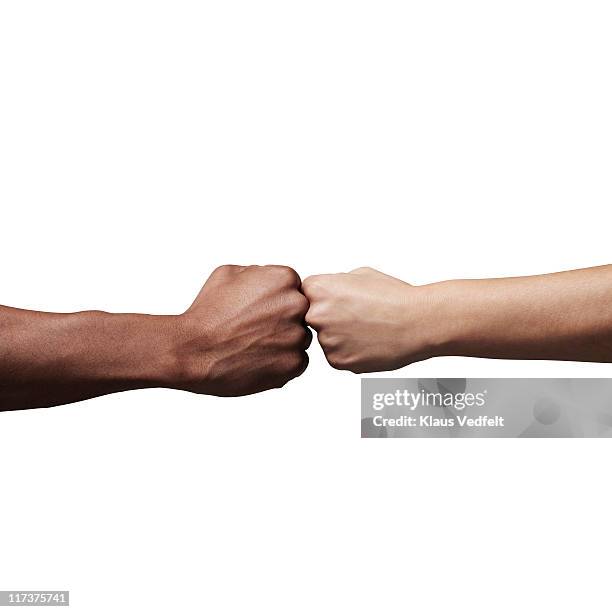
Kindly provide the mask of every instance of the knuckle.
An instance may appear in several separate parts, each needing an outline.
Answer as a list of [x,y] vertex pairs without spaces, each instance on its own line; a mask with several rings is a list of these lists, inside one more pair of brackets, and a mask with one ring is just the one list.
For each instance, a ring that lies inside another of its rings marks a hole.
[[211,275],[219,275],[228,272],[231,266],[226,264],[227,265],[222,265],[218,266],[212,271]]
[[323,304],[319,303],[314,305],[311,304],[305,316],[305,320],[307,324],[313,327],[320,326],[324,323],[327,317],[327,310]]
[[293,352],[285,358],[285,364],[286,370],[291,377],[295,377],[300,375],[306,368],[308,364],[308,354],[304,351],[297,352]]
[[291,313],[303,318],[309,308],[309,302],[307,298],[301,293],[295,289],[288,298],[288,306]]
[[287,285],[295,287],[299,287],[301,280],[297,272],[293,268],[286,266],[270,266],[270,267],[278,277],[280,281]]
[[226,275],[236,271],[243,267],[235,265],[228,264],[224,264],[217,267],[213,270],[212,275]]
[[296,325],[290,329],[287,333],[287,340],[290,347],[298,346],[302,345],[306,338],[306,331],[304,327]]
[[341,370],[345,369],[342,359],[336,356],[330,355],[326,357],[328,362],[331,367],[335,369]]
[[319,324],[319,319],[318,319],[315,311],[311,308],[306,312],[305,319],[306,324],[310,326],[310,327],[314,327],[316,328]]
[[302,351],[300,357],[300,362],[298,370],[298,375],[300,375],[307,369],[309,362],[309,357],[307,352],[306,351]]
[[286,365],[290,373],[297,371],[302,363],[301,356],[296,352],[292,352],[290,356],[287,357]]
[[351,361],[341,354],[337,354],[332,352],[333,353],[326,353],[326,358],[331,367],[335,369],[342,370],[350,370],[352,366]]
[[321,275],[317,276],[311,276],[306,278],[302,283],[302,290],[307,297],[309,298],[316,295],[320,292],[322,284]]
[[329,350],[329,349],[333,349],[337,347],[337,343],[335,337],[328,332],[324,331],[318,332],[318,339],[320,344]]

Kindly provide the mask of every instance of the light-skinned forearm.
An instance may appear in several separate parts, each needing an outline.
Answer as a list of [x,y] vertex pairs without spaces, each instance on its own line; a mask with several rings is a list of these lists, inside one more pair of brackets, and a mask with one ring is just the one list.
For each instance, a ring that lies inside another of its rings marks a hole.
[[517,359],[541,359],[612,362],[612,265],[593,268],[527,277],[475,280],[456,280],[425,286],[422,290],[431,292],[438,310],[435,314],[440,325],[434,344],[438,354]]

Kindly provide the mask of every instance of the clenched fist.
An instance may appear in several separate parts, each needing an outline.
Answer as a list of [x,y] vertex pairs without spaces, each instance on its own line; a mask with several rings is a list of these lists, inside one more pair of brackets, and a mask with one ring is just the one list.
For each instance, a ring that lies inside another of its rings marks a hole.
[[306,351],[313,337],[303,322],[309,303],[300,290],[300,277],[293,269],[282,266],[228,266],[216,268],[204,285],[192,306],[180,318],[181,340],[178,347],[179,379],[176,387],[195,392],[223,396],[245,395],[283,386],[288,381],[300,375],[306,369],[308,361]]
[[312,276],[304,280],[301,288],[311,304],[305,321],[318,332],[318,339],[330,364],[335,368],[350,370],[357,373],[397,369],[411,362],[421,360],[432,356],[430,302],[429,294],[424,287],[414,287],[402,281],[370,268],[360,268],[349,273]]

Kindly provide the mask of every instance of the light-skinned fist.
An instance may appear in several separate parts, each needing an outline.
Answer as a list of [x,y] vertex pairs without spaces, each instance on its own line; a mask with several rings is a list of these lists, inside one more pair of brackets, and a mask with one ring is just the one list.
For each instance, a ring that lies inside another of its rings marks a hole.
[[412,362],[428,358],[434,355],[431,309],[431,297],[426,287],[416,287],[371,268],[359,268],[349,273],[327,274],[308,277],[302,284],[302,290],[311,304],[306,315],[306,323],[317,331],[319,340],[328,361],[334,368],[350,370],[356,373],[391,370],[399,368]]

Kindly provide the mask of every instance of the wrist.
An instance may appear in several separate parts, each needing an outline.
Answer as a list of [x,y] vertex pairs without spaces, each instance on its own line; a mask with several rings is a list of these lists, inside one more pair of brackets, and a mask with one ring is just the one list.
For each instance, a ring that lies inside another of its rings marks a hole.
[[162,361],[161,368],[164,377],[162,386],[175,389],[193,391],[200,393],[207,393],[209,384],[214,375],[212,361],[209,354],[209,348],[217,344],[211,326],[203,321],[201,317],[188,310],[183,314],[172,317],[167,332],[169,340],[166,358]]
[[75,370],[79,370],[83,377],[90,377],[117,389],[130,389],[172,386],[173,380],[177,377],[178,365],[177,349],[179,334],[178,317],[167,315],[121,314],[91,311],[68,315],[79,332],[75,337],[83,337],[87,342],[75,344],[71,351],[72,362]]
[[[460,281],[449,280],[411,288],[417,290],[419,303],[418,310],[423,314],[417,325],[422,334],[421,341],[425,358],[456,355],[461,353],[467,332],[471,323],[469,306],[467,302],[468,295],[461,296]],[[411,326],[414,327],[414,319]]]

